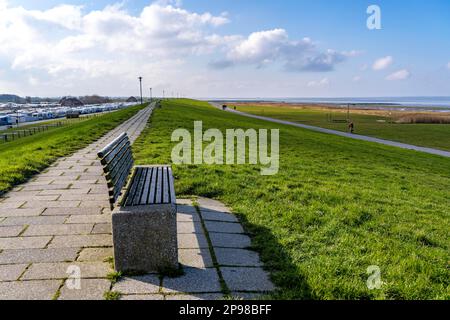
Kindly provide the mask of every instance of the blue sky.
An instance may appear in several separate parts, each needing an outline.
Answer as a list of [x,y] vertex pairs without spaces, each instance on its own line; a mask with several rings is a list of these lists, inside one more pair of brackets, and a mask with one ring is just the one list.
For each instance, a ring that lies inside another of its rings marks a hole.
[[[311,1],[220,0],[146,1],[123,1],[118,5],[111,1],[60,1],[50,0],[32,1],[0,0],[0,38],[3,47],[0,51],[0,91],[32,95],[98,94],[113,95],[135,94],[135,78],[142,74],[146,86],[152,86],[157,94],[162,90],[178,92],[193,97],[312,97],[450,95],[450,1],[365,1],[361,0]],[[368,5],[377,4],[381,10],[382,30],[369,30],[366,25]]]

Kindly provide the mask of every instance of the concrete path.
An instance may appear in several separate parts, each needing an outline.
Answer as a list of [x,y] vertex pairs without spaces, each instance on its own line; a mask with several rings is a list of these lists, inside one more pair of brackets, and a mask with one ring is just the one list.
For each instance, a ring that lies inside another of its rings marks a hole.
[[[367,136],[347,133],[345,132],[329,129],[313,126],[267,117],[250,114],[241,111],[233,110],[228,108],[227,111],[248,117],[271,122],[298,127],[328,134],[331,134],[353,139],[366,141],[373,142],[385,145],[397,147],[404,149],[413,150],[441,156],[446,157],[450,157],[450,152],[431,148],[417,146],[383,139]],[[222,109],[222,105],[214,102],[210,102],[211,105],[217,108]]]
[[153,274],[131,277],[125,277],[112,286],[112,291],[120,293],[123,300],[212,300],[222,299],[226,296],[238,299],[256,299],[263,294],[274,290],[274,286],[269,279],[269,275],[263,269],[257,253],[250,250],[251,240],[245,233],[237,218],[220,202],[204,198],[199,198],[195,207],[190,199],[177,199],[178,209],[177,220],[178,226],[179,260],[185,274],[176,278],[161,277],[157,274]]
[[[176,278],[161,278],[154,274],[138,277],[124,278],[112,286],[106,276],[113,271],[111,267],[112,249],[111,220],[106,183],[96,152],[124,131],[128,132],[131,142],[135,140],[145,127],[152,109],[146,108],[96,142],[70,156],[59,160],[47,170],[36,176],[29,182],[19,186],[0,198],[0,299],[103,299],[105,292],[112,290],[121,293],[123,299],[220,299],[226,291],[243,298],[252,298],[259,293],[272,290],[273,286],[262,268],[257,254],[247,249],[251,242],[235,217],[220,203],[205,199],[198,199],[199,207],[194,207],[190,200],[179,200],[178,224],[180,259],[186,275]],[[81,289],[71,289],[72,281],[67,280],[74,265],[79,268],[81,279]]]

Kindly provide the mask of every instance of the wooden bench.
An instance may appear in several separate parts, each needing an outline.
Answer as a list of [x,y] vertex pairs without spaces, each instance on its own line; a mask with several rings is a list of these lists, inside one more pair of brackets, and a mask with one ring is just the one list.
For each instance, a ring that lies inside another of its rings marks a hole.
[[176,199],[171,166],[134,166],[131,144],[126,133],[123,133],[98,153],[102,164],[108,185],[110,202],[112,210],[112,226],[114,253],[114,262],[116,271],[134,271],[151,272],[178,268],[177,224],[176,219]]

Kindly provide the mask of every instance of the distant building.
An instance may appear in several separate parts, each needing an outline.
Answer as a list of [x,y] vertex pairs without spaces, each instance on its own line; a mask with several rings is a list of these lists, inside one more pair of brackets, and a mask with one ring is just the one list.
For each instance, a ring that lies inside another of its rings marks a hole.
[[138,101],[135,97],[131,97],[126,100],[126,102],[128,102],[137,103]]
[[83,103],[83,102],[76,98],[72,97],[65,97],[61,99],[59,103],[62,105],[60,106],[71,107],[76,107],[85,105]]

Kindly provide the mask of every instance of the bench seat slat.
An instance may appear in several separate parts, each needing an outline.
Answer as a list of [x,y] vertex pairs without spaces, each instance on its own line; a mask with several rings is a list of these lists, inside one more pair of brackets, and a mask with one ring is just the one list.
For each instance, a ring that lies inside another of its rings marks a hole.
[[158,171],[157,168],[153,168],[153,173],[151,181],[151,184],[152,188],[150,188],[150,192],[148,202],[150,204],[154,204],[155,202],[156,190],[155,190],[157,175]]
[[156,195],[155,202],[156,204],[160,204],[162,201],[162,187],[163,171],[161,167],[158,167],[157,169],[158,173],[156,185]]
[[163,203],[170,203],[169,196],[169,191],[170,193],[169,186],[168,168],[164,166],[163,170],[163,187],[162,191],[163,195]]
[[144,188],[139,204],[144,205],[148,203],[150,186],[151,182],[152,175],[154,170],[152,169],[154,168],[148,168],[147,176],[144,184]]
[[125,206],[129,206],[132,205],[133,201],[141,176],[143,169],[139,167],[135,169],[137,171],[135,176],[132,181],[130,188],[130,191],[127,198],[125,200]]
[[137,188],[135,192],[135,194],[132,201],[132,205],[138,205],[140,204],[140,200],[145,187],[144,184],[147,177],[148,171],[149,171],[148,168],[142,168],[142,172],[140,177],[137,183]]
[[170,201],[171,203],[175,204],[176,202],[175,192],[174,189],[174,185],[172,169],[173,168],[169,167],[168,168],[169,185]]

